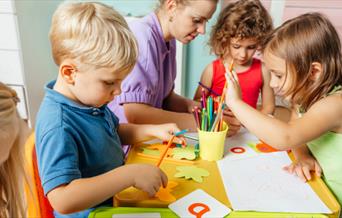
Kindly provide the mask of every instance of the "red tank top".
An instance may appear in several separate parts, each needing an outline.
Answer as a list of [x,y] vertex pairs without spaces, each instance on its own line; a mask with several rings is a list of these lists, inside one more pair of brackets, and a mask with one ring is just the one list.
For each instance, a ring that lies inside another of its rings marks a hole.
[[[261,61],[254,58],[251,65],[249,69],[243,72],[237,73],[241,89],[242,96],[242,100],[251,106],[256,108],[258,97],[262,87],[262,82]],[[212,84],[211,89],[216,93],[222,95],[224,85],[226,81],[224,74],[225,72],[225,68],[220,59],[218,59],[213,62],[213,73]]]

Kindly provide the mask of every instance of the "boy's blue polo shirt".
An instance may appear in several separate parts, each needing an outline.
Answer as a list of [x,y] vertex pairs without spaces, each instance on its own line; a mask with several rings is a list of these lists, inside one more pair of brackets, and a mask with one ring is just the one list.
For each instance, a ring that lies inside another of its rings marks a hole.
[[[124,164],[124,156],[119,137],[117,133],[118,123],[118,119],[105,105],[99,108],[89,107],[80,105],[52,89],[56,81],[52,81],[45,87],[46,93],[38,113],[35,132],[36,136],[36,148],[39,173],[44,191],[45,195],[53,189],[63,184],[67,184],[76,179],[96,176],[107,172]],[[88,210],[86,215],[79,213],[65,217],[86,217],[89,212]],[[59,218],[59,214],[55,212],[57,216]],[[112,184],[115,185],[115,180]]]

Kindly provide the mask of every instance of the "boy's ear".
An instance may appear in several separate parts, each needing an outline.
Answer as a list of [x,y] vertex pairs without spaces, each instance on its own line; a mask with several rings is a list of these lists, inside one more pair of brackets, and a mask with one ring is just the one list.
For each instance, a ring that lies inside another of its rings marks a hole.
[[319,79],[321,76],[323,70],[322,65],[321,63],[317,62],[313,62],[311,65],[310,79],[311,81],[315,81]]
[[69,84],[74,84],[75,80],[76,72],[77,71],[75,66],[70,62],[69,61],[65,61],[60,65],[59,70],[59,72],[63,79],[65,81]]

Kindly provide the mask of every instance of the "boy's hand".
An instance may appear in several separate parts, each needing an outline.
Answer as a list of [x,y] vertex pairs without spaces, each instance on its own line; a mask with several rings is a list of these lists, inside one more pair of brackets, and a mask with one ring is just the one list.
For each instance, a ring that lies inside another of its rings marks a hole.
[[228,84],[227,83],[227,87],[225,99],[226,104],[229,106],[235,101],[237,100],[241,100],[241,91],[238,80],[238,77],[235,71],[234,70],[231,72],[229,72],[225,74],[226,80]]
[[315,171],[315,174],[319,177],[321,176],[322,170],[320,166],[316,160],[312,157],[307,157],[298,160],[290,165],[283,168],[283,169],[291,174],[295,174],[304,182],[311,180],[311,176],[310,171]]
[[133,182],[133,186],[146,192],[152,197],[156,194],[160,188],[161,184],[165,189],[166,185],[167,187],[168,179],[165,173],[159,168],[153,165],[145,164],[132,164],[130,165],[126,165],[131,167],[132,169]]
[[[173,136],[173,134],[180,131],[176,124],[172,123],[168,123],[166,124],[156,125],[152,125],[150,130],[153,137],[159,138],[160,139],[164,141],[169,141]],[[175,137],[173,141],[175,143],[181,144],[184,143],[184,139]]]

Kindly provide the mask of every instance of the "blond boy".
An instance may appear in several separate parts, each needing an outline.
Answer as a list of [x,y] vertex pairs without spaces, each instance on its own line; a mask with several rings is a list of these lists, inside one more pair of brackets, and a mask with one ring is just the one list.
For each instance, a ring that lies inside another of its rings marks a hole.
[[56,217],[87,217],[90,211],[98,205],[111,204],[111,199],[114,194],[130,186],[134,186],[147,192],[152,196],[160,187],[167,185],[167,176],[156,166],[139,164],[124,165],[124,155],[121,148],[121,144],[131,144],[135,142],[155,137],[167,140],[171,137],[171,133],[179,130],[175,124],[155,125],[119,125],[118,119],[105,105],[121,93],[120,84],[134,66],[137,56],[137,47],[136,42],[125,21],[115,10],[103,4],[97,3],[63,3],[56,11],[53,17],[50,36],[53,58],[59,69],[57,80],[49,83],[46,87],[46,94],[42,103],[37,117],[36,132],[36,147],[39,171],[44,192],[53,208]]

